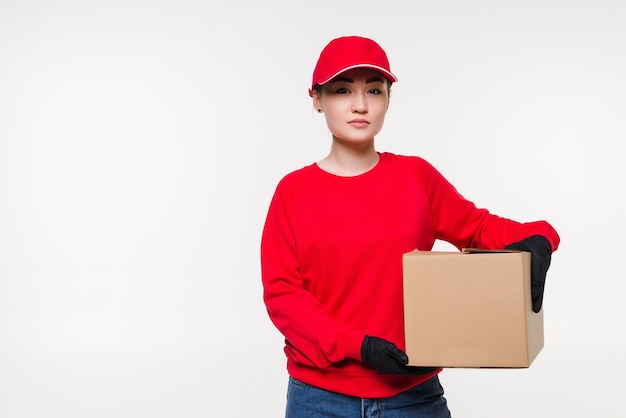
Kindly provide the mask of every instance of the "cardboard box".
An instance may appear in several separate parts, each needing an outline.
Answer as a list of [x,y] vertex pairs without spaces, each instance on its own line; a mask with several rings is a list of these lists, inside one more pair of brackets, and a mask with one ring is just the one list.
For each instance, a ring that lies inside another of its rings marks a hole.
[[421,366],[510,368],[529,367],[544,346],[543,311],[533,313],[530,289],[530,252],[465,250],[461,252],[425,252],[417,250],[403,255],[405,332],[406,338],[406,349],[410,365]]

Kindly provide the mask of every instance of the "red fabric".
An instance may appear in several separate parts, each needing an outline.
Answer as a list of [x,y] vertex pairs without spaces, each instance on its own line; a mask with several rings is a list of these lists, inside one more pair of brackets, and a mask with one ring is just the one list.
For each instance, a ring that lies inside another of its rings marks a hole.
[[314,164],[287,175],[279,183],[270,205],[262,237],[261,260],[264,298],[270,318],[286,339],[285,352],[288,359],[288,372],[295,378],[321,388],[354,396],[371,398],[392,396],[431,377],[403,377],[381,375],[360,362],[360,347],[365,334],[387,339],[404,350],[402,283],[402,254],[417,249],[430,251],[436,239],[446,240],[458,248],[471,247],[498,249],[534,234],[546,236],[555,251],[560,240],[555,230],[545,221],[521,223],[496,216],[466,200],[429,164],[421,158],[382,153],[378,164],[369,172],[353,177],[340,177],[325,172]]
[[390,65],[386,54],[379,44],[370,39],[357,36],[348,36],[334,39],[325,46],[320,55],[313,73],[311,89],[315,88],[317,84],[323,85],[341,73],[353,68],[370,68],[381,72],[391,82],[397,82],[397,78],[390,70]]

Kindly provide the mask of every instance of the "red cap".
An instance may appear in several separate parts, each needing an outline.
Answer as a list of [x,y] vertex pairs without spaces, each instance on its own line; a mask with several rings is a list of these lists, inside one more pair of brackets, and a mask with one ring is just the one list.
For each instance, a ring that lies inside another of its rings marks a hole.
[[398,82],[397,77],[391,73],[388,59],[384,50],[374,41],[367,38],[355,36],[335,38],[322,50],[313,73],[312,84],[308,94],[312,95],[312,90],[317,84],[322,85],[326,83],[341,73],[354,68],[369,68],[380,72],[391,82]]

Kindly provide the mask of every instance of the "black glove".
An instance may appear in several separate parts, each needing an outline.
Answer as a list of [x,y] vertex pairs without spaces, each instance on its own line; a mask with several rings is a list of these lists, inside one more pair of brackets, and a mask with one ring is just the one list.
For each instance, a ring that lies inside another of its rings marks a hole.
[[517,250],[531,252],[531,285],[532,307],[535,314],[541,310],[547,271],[550,265],[552,249],[548,240],[544,237],[540,235],[534,235],[518,242],[507,245],[504,249],[511,250]]
[[407,366],[408,360],[408,356],[394,344],[383,339],[375,337],[365,336],[362,344],[361,351],[362,360],[364,364],[370,365],[377,371],[383,374],[387,374],[411,376],[417,376],[439,370],[436,368],[427,368],[411,366]]

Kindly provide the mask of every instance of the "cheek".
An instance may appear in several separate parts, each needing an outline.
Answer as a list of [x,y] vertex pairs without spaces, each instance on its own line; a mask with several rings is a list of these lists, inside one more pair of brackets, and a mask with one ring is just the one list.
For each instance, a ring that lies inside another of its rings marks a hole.
[[329,124],[334,122],[341,118],[341,115],[346,112],[342,112],[340,108],[338,108],[338,106],[326,103],[324,107],[323,107],[326,120]]
[[338,118],[335,117],[331,114],[333,113],[325,112],[325,118],[327,126],[329,130],[334,132],[339,126]]
[[377,103],[376,108],[372,109],[378,119],[384,120],[385,117],[388,109],[388,102],[384,101],[386,102]]
[[382,128],[385,121],[386,114],[387,110],[386,106],[384,107],[379,108],[381,109],[377,109],[376,118],[375,116],[373,123],[374,121],[376,131],[380,131]]

